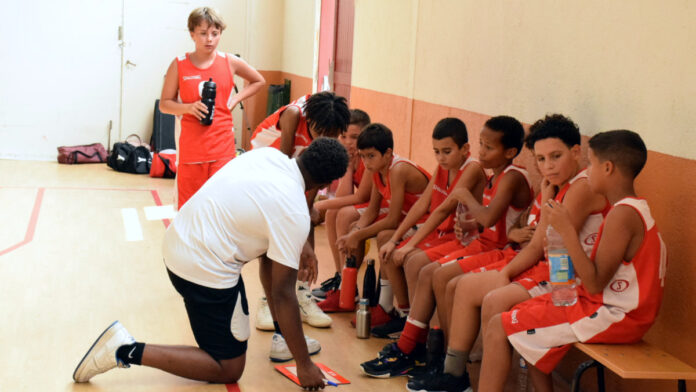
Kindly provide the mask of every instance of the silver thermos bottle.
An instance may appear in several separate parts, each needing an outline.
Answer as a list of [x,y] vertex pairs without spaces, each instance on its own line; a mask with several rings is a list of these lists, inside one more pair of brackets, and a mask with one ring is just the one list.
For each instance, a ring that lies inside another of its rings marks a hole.
[[365,298],[359,300],[359,306],[356,312],[356,325],[357,337],[364,339],[369,338],[370,332],[370,326],[371,320],[369,305],[369,299]]

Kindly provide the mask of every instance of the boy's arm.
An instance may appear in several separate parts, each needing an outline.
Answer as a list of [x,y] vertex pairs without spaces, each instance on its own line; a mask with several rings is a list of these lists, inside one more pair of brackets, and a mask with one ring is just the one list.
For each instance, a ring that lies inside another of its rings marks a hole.
[[502,177],[498,185],[498,189],[495,196],[491,201],[488,206],[483,206],[472,194],[468,189],[455,189],[450,196],[467,205],[472,215],[476,220],[480,224],[484,227],[490,227],[500,220],[518,192],[529,192],[526,181],[522,175],[515,171],[511,171]]
[[165,78],[159,105],[160,111],[163,113],[175,115],[179,116],[185,114],[190,114],[200,120],[207,114],[207,106],[203,104],[200,100],[192,103],[180,103],[178,100],[178,92],[179,88],[178,83],[178,69],[177,60],[174,58],[168,69]]
[[346,206],[368,202],[370,198],[372,187],[372,177],[371,172],[365,171],[360,183],[356,192],[351,195],[338,197],[332,199],[319,201],[313,206],[319,210],[336,209]]
[[607,285],[616,272],[622,261],[631,259],[642,241],[643,237],[643,223],[641,217],[629,206],[618,206],[610,211],[605,220],[601,240],[598,246],[594,262],[586,255],[578,237],[576,229],[572,224],[571,218],[566,207],[554,201],[549,201],[544,207],[544,213],[549,216],[550,223],[561,235],[576,272],[586,289],[592,294],[600,293]]
[[234,55],[228,54],[228,63],[233,75],[237,75],[246,80],[249,84],[244,87],[241,92],[233,96],[231,101],[230,110],[234,109],[238,103],[256,94],[265,84],[265,80],[261,74],[242,59]]
[[278,122],[278,126],[281,130],[280,143],[280,151],[291,157],[293,153],[296,133],[300,118],[300,110],[295,106],[288,106],[281,114]]
[[407,233],[409,229],[415,225],[421,217],[427,213],[431,203],[435,177],[437,176],[432,176],[420,198],[414,204],[391,237],[390,241],[395,243],[401,240],[403,236]]

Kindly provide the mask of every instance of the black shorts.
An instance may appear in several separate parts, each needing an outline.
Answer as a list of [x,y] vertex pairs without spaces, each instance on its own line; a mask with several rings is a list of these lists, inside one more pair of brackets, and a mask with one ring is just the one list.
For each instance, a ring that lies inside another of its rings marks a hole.
[[182,278],[167,270],[170,280],[183,299],[193,333],[199,347],[217,360],[222,360],[235,358],[245,353],[247,349],[247,341],[250,333],[249,324],[249,310],[243,282],[241,275],[238,283],[235,287],[227,289],[214,289],[198,285]]

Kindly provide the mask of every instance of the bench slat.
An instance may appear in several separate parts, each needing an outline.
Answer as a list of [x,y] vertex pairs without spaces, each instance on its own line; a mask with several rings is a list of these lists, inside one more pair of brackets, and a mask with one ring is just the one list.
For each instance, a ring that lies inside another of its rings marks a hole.
[[619,344],[615,345],[605,344],[591,344],[575,343],[575,347],[594,359],[621,377],[627,379],[696,380],[696,369],[665,352],[641,340],[641,342],[634,344]]

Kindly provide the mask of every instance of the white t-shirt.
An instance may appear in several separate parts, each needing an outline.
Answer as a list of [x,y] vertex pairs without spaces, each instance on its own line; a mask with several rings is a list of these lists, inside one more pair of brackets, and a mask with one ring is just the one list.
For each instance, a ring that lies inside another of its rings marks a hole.
[[305,195],[305,184],[297,163],[275,148],[268,147],[250,151],[232,160],[211,177],[183,206],[165,234],[163,252],[166,266],[177,276],[202,286],[219,289],[230,288],[237,284],[243,264],[265,254],[273,261],[295,269],[298,269],[301,250],[308,237],[310,226],[310,218]]

